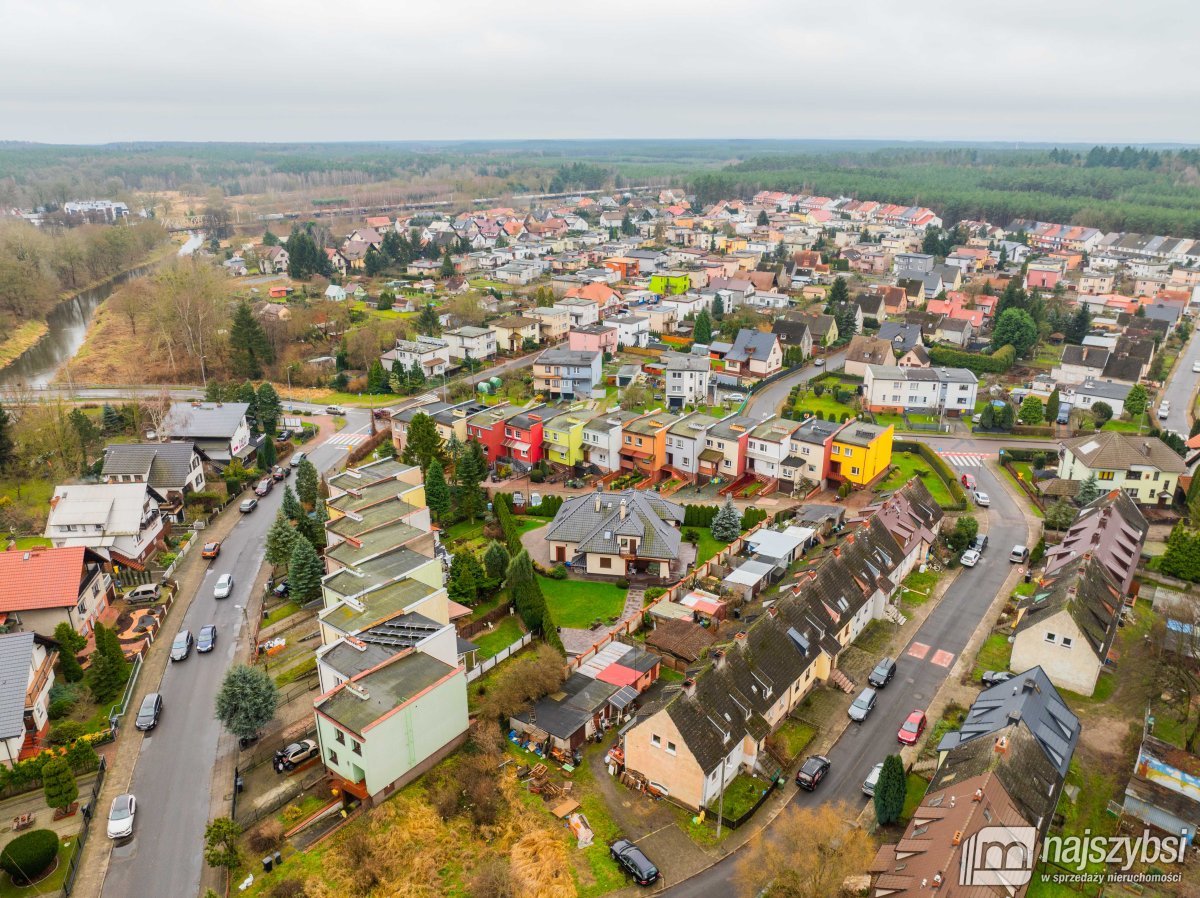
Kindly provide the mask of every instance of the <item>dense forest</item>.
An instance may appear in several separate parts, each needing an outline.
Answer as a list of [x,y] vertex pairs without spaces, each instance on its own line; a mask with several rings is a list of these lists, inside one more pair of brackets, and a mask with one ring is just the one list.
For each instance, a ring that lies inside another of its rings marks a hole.
[[1095,148],[1090,151],[1001,151],[960,148],[943,150],[900,149],[858,153],[758,157],[695,176],[689,183],[704,204],[726,196],[748,196],[761,189],[849,196],[896,203],[927,205],[949,222],[971,217],[1004,225],[1016,217],[1088,225],[1102,229],[1164,234],[1180,237],[1200,237],[1200,151],[1140,151],[1129,148]]

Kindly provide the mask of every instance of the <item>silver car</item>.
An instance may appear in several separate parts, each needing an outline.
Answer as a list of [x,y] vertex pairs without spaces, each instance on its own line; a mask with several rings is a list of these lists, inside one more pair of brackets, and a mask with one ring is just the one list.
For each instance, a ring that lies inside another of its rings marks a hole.
[[868,716],[875,706],[877,698],[877,694],[875,689],[870,687],[865,687],[860,693],[848,710],[848,714],[851,720],[861,723]]
[[109,838],[115,840],[128,838],[132,836],[136,811],[136,800],[134,794],[121,794],[114,799],[110,808],[107,825],[107,834]]
[[862,792],[869,797],[873,797],[884,763],[879,761],[872,769],[868,776],[862,784]]
[[214,588],[214,597],[218,599],[228,598],[231,594],[234,582],[232,574],[227,573],[220,576]]

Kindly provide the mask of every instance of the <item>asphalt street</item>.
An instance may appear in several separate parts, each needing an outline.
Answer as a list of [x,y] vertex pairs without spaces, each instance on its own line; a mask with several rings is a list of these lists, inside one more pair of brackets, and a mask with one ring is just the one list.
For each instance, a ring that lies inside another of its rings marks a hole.
[[827,357],[824,366],[819,367],[811,363],[794,369],[786,376],[770,384],[752,395],[747,404],[746,413],[762,417],[772,414],[778,414],[783,403],[792,387],[801,381],[810,379],[828,370],[837,370],[844,366],[846,354],[844,350]]
[[[263,561],[263,542],[282,499],[281,483],[235,525],[218,558],[209,563],[203,585],[186,612],[181,627],[197,635],[200,628],[211,623],[218,627],[217,647],[211,654],[192,653],[186,661],[169,664],[158,688],[165,707],[158,727],[143,738],[131,789],[139,801],[134,839],[114,847],[102,895],[106,898],[128,898],[132,896],[195,896],[201,883],[203,833],[209,817],[210,791],[228,789],[227,783],[211,783],[217,760],[220,725],[215,716],[215,697],[224,674],[234,661],[238,642],[246,638],[247,618],[239,607],[248,609],[246,615],[259,613],[258,597],[251,594]],[[367,412],[350,409],[340,443],[325,442],[309,451],[309,457],[321,472],[340,465],[350,447],[344,440],[347,434],[366,434],[370,425]],[[234,576],[234,591],[228,599],[216,600],[211,593],[218,577],[228,572]],[[123,721],[130,727],[137,709],[133,707]],[[107,807],[96,810],[106,816]]]
[[[851,724],[829,753],[831,770],[814,793],[803,792],[791,782],[782,787],[795,792],[788,806],[810,807],[841,800],[857,811],[868,802],[860,787],[874,765],[901,748],[895,735],[911,710],[926,709],[979,625],[1012,569],[1007,557],[1012,545],[1026,542],[1026,528],[1023,514],[989,468],[970,466],[957,469],[972,474],[992,501],[986,515],[981,508],[976,513],[990,540],[982,561],[975,568],[963,570],[898,659],[897,677],[879,693],[877,706],[863,724]],[[737,892],[732,877],[735,861],[745,852],[743,848],[701,873],[664,891],[673,898],[724,898]]]
[[1183,349],[1172,374],[1160,394],[1160,399],[1164,398],[1169,401],[1169,413],[1166,419],[1162,420],[1157,417],[1157,408],[1151,410],[1152,422],[1162,429],[1176,432],[1186,439],[1190,433],[1191,421],[1189,413],[1192,395],[1195,393],[1200,374],[1193,371],[1193,365],[1200,361],[1200,341],[1193,336]]

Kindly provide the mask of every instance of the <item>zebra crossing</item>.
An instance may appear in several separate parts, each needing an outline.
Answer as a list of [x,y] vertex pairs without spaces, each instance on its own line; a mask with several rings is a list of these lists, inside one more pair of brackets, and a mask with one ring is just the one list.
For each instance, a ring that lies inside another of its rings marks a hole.
[[938,454],[949,463],[959,468],[980,467],[984,467],[984,460],[987,456],[982,453],[962,453],[946,451],[939,451]]
[[362,433],[338,433],[326,440],[326,444],[333,445],[340,445],[349,446],[356,445],[366,439],[369,435]]

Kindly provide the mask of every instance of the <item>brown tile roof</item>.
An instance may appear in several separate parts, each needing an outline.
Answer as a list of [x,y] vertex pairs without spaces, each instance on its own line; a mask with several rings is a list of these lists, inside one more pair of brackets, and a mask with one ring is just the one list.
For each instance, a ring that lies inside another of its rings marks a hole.
[[1113,431],[1103,431],[1064,441],[1063,446],[1090,469],[1126,470],[1135,465],[1154,467],[1164,472],[1186,473],[1186,466],[1183,459],[1161,440],[1156,437],[1128,435]]
[[80,587],[83,579],[85,547],[49,548],[28,551],[14,550],[0,553],[0,612],[8,612],[73,606],[78,602]]
[[696,661],[717,639],[716,634],[710,629],[685,620],[675,619],[658,620],[654,629],[646,636],[646,643],[648,647],[660,649],[689,663]]

